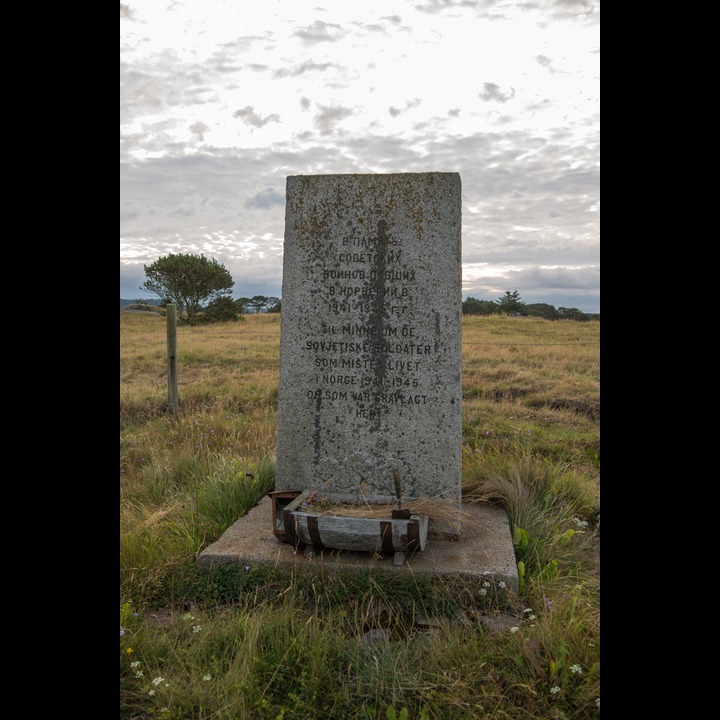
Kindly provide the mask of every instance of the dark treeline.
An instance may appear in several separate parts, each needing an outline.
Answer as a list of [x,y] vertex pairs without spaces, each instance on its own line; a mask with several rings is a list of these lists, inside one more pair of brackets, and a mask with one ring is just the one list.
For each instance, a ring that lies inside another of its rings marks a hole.
[[[250,298],[243,297],[236,299],[221,297],[206,305],[200,305],[199,310],[205,312],[212,310],[218,311],[224,308],[229,312],[233,311],[240,314],[249,314],[270,312],[275,313],[280,313],[281,301],[278,297],[257,295]],[[120,298],[120,311],[131,305],[160,307],[164,308],[171,300],[157,298],[128,300]]]
[[[508,315],[516,317],[542,317],[549,320],[568,319],[578,321],[600,320],[599,313],[587,314],[575,308],[556,307],[546,303],[527,304],[521,299],[517,290],[511,292],[507,290],[504,296],[495,301],[484,300],[468,297],[462,304],[462,314],[467,315]],[[238,315],[270,312],[275,313],[281,312],[281,298],[257,295],[250,298],[221,298],[200,309],[205,315],[205,321],[218,321],[229,320]],[[131,305],[163,307],[167,302],[158,298],[151,299],[120,300],[120,311]]]
[[462,313],[466,315],[490,315],[495,314],[522,317],[526,316],[541,317],[551,320],[569,319],[579,321],[599,320],[601,315],[584,313],[576,308],[555,307],[545,303],[527,304],[521,299],[517,290],[512,292],[506,291],[505,295],[496,301],[484,300],[468,297],[462,304]]

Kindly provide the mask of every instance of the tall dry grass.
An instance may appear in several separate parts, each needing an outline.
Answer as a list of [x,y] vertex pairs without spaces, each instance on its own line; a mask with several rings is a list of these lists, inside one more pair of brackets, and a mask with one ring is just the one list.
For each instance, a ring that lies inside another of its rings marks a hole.
[[457,578],[399,580],[370,574],[309,578],[266,568],[220,568],[200,574],[195,561],[199,552],[273,487],[279,368],[279,315],[249,315],[243,322],[177,329],[179,414],[167,413],[166,326],[162,316],[120,313],[120,487],[121,717],[130,719],[385,718],[406,708],[409,719],[502,718],[509,720],[599,718],[600,595],[599,580],[600,496],[600,322],[550,321],[535,318],[469,317],[463,318],[463,501],[502,504],[510,518],[518,567],[522,570],[520,595],[511,598],[484,584]]

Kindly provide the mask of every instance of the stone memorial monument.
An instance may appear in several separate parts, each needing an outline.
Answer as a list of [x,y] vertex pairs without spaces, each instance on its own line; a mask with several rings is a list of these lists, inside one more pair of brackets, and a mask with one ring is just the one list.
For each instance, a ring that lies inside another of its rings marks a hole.
[[[424,173],[299,175],[287,177],[282,296],[276,490],[302,491],[314,489],[340,503],[388,503],[401,494],[404,502],[425,497],[452,504],[460,513],[462,410],[461,365],[461,181],[458,173],[432,172]],[[457,538],[460,523],[449,522],[442,526],[431,524],[430,536]]]

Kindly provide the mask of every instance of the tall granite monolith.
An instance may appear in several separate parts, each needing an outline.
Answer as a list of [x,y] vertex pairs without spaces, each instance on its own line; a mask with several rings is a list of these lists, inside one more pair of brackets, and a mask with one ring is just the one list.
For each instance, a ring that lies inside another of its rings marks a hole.
[[[305,175],[287,177],[282,296],[276,490],[316,489],[342,502],[389,502],[395,497],[399,480],[404,500],[433,497],[460,509],[462,409],[461,366],[461,181],[458,173],[432,172],[424,173]],[[437,534],[457,536],[460,525],[450,522],[430,527]]]

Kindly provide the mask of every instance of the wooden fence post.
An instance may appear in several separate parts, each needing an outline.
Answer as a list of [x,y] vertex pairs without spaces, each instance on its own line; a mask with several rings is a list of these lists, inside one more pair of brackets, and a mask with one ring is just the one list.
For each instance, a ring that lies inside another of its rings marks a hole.
[[167,347],[168,389],[168,403],[170,412],[177,415],[178,409],[178,390],[177,367],[177,336],[176,313],[176,304],[166,304]]

